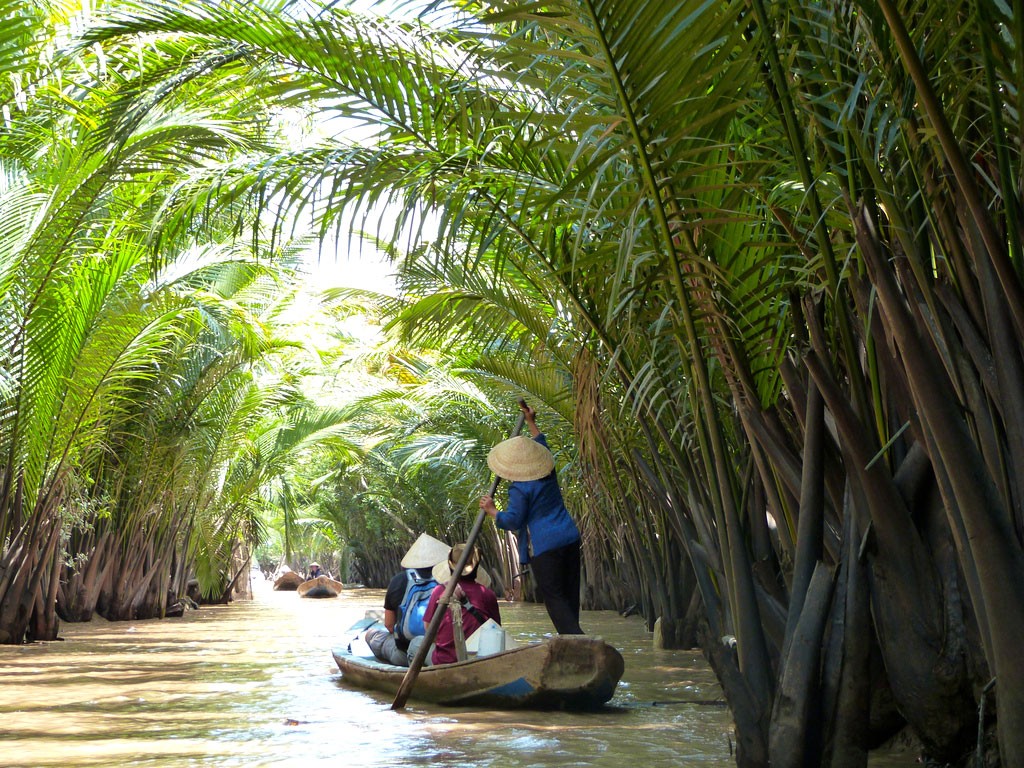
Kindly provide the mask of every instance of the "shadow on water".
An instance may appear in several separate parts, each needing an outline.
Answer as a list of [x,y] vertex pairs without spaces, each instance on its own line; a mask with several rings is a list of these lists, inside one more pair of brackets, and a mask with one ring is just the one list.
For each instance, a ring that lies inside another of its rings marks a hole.
[[[640,618],[623,619],[613,612],[586,612],[583,627],[618,647],[626,660],[625,675],[609,706],[591,713],[507,711],[429,706],[411,699],[403,712],[391,711],[391,698],[346,686],[329,652],[349,625],[383,602],[382,590],[348,590],[337,600],[308,600],[258,584],[254,601],[207,607],[173,620],[63,625],[63,641],[19,647],[0,646],[0,763],[7,768],[77,768],[83,766],[144,766],[156,768],[344,765],[365,768],[496,766],[515,768],[550,766],[731,766],[731,719],[716,681],[698,652],[654,651]],[[540,606],[501,603],[504,625],[521,641],[537,639],[551,628]]]

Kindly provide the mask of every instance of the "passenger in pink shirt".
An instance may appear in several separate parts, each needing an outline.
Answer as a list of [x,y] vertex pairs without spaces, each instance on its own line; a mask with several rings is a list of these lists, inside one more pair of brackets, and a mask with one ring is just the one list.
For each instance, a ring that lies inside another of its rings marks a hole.
[[[461,605],[461,619],[464,637],[468,638],[489,619],[501,624],[497,597],[489,587],[477,580],[480,555],[478,548],[474,546],[452,595],[451,605]],[[457,662],[451,607],[449,606],[439,625],[431,658],[432,665]],[[465,544],[457,544],[450,550],[447,563],[439,564],[433,576],[440,582],[431,595],[424,618],[427,624],[431,621],[451,573],[461,557]],[[480,572],[481,581],[489,581],[485,572]]]

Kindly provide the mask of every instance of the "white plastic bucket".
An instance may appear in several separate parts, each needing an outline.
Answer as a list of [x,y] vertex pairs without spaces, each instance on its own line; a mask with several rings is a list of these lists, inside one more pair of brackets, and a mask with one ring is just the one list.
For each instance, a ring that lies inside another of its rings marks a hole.
[[475,634],[479,634],[477,656],[485,656],[494,654],[506,650],[506,635],[504,630],[496,623],[492,621],[488,621],[478,629]]

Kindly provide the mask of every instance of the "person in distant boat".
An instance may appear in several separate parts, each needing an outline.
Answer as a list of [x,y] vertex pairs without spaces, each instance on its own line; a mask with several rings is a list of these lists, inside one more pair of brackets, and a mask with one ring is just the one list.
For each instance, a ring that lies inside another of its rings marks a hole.
[[[544,435],[537,426],[535,410],[525,403],[520,403],[532,437],[516,436],[495,445],[488,454],[488,465],[496,475],[509,481],[507,510],[498,512],[492,497],[485,495],[480,500],[480,508],[493,518],[498,528],[520,532],[520,557],[523,564],[528,560],[538,590],[558,634],[584,634],[579,622],[580,598],[581,541],[579,531],[564,503],[554,466],[554,461]],[[528,530],[531,554],[524,557],[523,527]]]
[[319,563],[315,562],[312,562],[309,567],[309,572],[306,577],[306,580],[314,579],[322,575],[328,575],[322,569]]
[[384,600],[384,628],[371,628],[364,638],[378,660],[400,666],[409,666],[408,652],[410,640],[425,633],[425,624],[423,619],[430,596],[437,583],[432,574],[434,566],[445,561],[449,551],[448,545],[424,533],[414,543],[401,560],[402,570],[391,579]]
[[[433,664],[453,663],[459,659],[456,648],[454,610],[459,611],[463,640],[467,639],[489,619],[501,624],[500,612],[497,597],[489,587],[489,578],[485,571],[479,570],[480,550],[474,545],[452,593],[451,603],[440,621],[429,660]],[[431,622],[449,579],[465,549],[465,544],[456,544],[449,553],[446,561],[437,565],[432,572],[439,583],[432,592],[424,618],[427,623]]]

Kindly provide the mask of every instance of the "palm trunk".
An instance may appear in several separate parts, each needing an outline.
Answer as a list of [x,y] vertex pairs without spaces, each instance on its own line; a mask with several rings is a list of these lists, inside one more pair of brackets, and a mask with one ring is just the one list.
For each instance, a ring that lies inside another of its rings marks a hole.
[[820,765],[822,761],[820,734],[815,734],[811,727],[818,719],[813,715],[821,709],[820,669],[823,641],[829,615],[833,578],[827,566],[819,562],[808,585],[806,598],[801,607],[799,618],[794,627],[775,701],[769,735],[770,765],[774,768],[800,768],[811,765]]
[[[833,606],[835,616],[831,623],[832,640],[826,654],[824,677],[825,727],[831,736],[823,764],[831,768],[867,768],[870,742],[871,689],[873,682],[870,673],[871,621],[866,573],[859,556],[860,531],[858,505],[851,503],[846,517],[843,554],[839,575],[841,585],[837,592],[838,599]],[[874,714],[881,721],[883,712]]]

